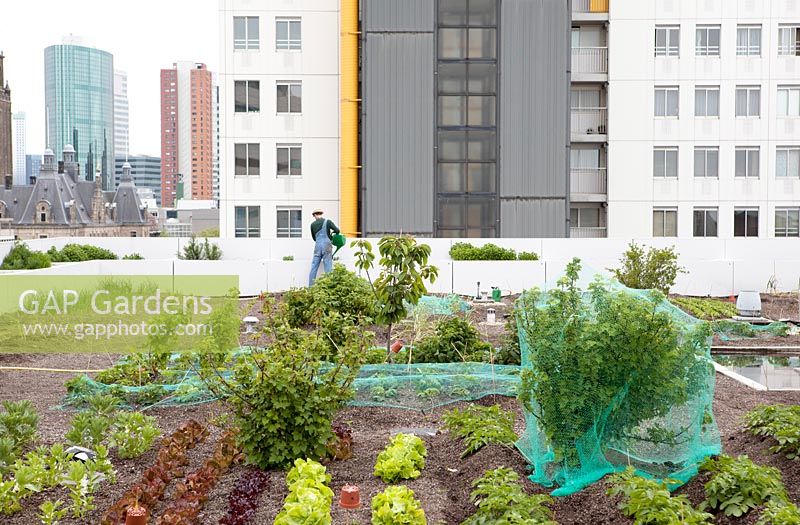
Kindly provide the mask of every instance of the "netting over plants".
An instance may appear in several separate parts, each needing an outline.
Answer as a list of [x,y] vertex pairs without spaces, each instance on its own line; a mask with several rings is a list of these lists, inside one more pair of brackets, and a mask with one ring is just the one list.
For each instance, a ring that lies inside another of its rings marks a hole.
[[792,329],[791,325],[783,322],[774,322],[764,325],[754,325],[746,322],[742,322],[731,320],[718,320],[712,322],[712,328],[715,334],[717,334],[720,340],[725,341],[740,340],[752,338],[765,339],[763,338],[785,337],[791,333]]
[[666,300],[660,292],[632,290],[615,283],[593,281],[585,291],[578,287],[580,263],[573,259],[556,288],[545,293],[534,289],[522,295],[515,306],[522,356],[520,398],[525,409],[526,431],[516,444],[535,469],[531,480],[549,486],[559,485],[553,495],[569,495],[611,473],[632,465],[643,475],[686,481],[697,472],[698,465],[706,456],[720,453],[720,440],[712,410],[715,375],[710,355],[711,333],[709,325],[686,314]]

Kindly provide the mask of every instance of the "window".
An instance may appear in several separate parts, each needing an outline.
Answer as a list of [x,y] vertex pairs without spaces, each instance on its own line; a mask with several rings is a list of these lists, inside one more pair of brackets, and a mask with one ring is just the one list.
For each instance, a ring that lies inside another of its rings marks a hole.
[[677,208],[653,208],[653,237],[677,237]]
[[234,50],[255,50],[259,49],[259,17],[255,16],[249,16],[247,17],[234,17]]
[[298,176],[302,175],[302,146],[298,144],[278,144],[276,151],[276,172],[277,176]]
[[759,147],[737,147],[735,150],[735,177],[755,178],[759,178],[759,166],[760,152]]
[[655,87],[655,110],[654,115],[657,117],[678,117],[679,109],[679,87]]
[[796,117],[800,116],[800,86],[778,86],[777,107],[777,113],[779,117]]
[[601,228],[601,209],[598,207],[577,207],[570,209],[570,218],[571,228]]
[[760,116],[760,86],[737,86],[735,94],[735,113],[736,117],[756,117]]
[[720,26],[716,26],[697,26],[696,33],[696,56],[720,56]]
[[260,146],[257,142],[250,144],[234,144],[235,154],[235,175],[259,175],[260,171]]
[[737,56],[761,56],[761,25],[739,25],[737,28]]
[[496,29],[492,28],[439,28],[439,57],[444,60],[484,59],[496,59]]
[[235,209],[235,237],[244,238],[250,237],[255,238],[260,237],[260,206],[237,206]]
[[235,112],[260,112],[260,82],[253,80],[246,80],[244,81],[234,81],[235,101]]
[[277,231],[276,233],[278,238],[302,238],[302,210],[299,208],[277,208]]
[[276,18],[276,50],[301,50],[301,20],[296,18],[292,19],[284,18]]
[[800,148],[796,147],[778,147],[776,154],[776,177],[781,178],[796,178],[800,177]]
[[678,177],[678,147],[655,147],[653,154],[653,176],[657,178],[674,178]]
[[302,84],[299,82],[277,82],[277,113],[302,113]]
[[719,87],[698,87],[695,91],[695,117],[719,117]]
[[776,208],[775,215],[775,237],[800,237],[800,208]]
[[694,176],[701,178],[714,178],[718,177],[718,165],[719,149],[716,147],[703,147],[699,148],[695,148],[694,161]]
[[718,208],[694,208],[693,224],[694,236],[697,237],[717,237],[717,228]]
[[679,57],[679,26],[656,26],[655,31],[655,56]]
[[783,25],[779,26],[778,45],[779,43],[778,54],[784,56],[800,56],[800,26],[794,25],[795,26]]
[[736,208],[734,211],[734,237],[758,237],[758,218],[759,212],[757,208]]

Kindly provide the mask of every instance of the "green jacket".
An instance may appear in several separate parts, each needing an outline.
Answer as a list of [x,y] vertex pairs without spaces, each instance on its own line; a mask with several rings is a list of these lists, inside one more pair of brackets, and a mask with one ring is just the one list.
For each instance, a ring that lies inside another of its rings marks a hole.
[[[319,231],[321,230],[326,219],[320,218],[313,221],[310,227],[312,237],[316,242],[316,237]],[[328,224],[328,230],[327,235],[330,240],[334,234],[339,234],[340,231],[336,224],[331,220],[327,218]]]

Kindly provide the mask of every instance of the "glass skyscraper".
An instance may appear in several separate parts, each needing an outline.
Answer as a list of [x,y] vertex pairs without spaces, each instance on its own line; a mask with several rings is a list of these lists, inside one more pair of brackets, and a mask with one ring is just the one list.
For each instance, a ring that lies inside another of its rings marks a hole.
[[45,83],[47,146],[55,152],[62,152],[65,144],[72,144],[76,151],[76,158],[81,166],[81,171],[91,181],[97,171],[102,171],[104,189],[113,189],[115,140],[114,111],[114,69],[112,53],[66,41],[63,45],[53,45],[45,49]]

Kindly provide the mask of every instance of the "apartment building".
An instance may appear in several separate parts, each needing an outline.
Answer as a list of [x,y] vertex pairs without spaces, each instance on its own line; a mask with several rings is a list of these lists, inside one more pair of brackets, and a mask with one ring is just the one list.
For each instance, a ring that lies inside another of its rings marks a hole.
[[[664,1],[610,0],[608,30],[608,62],[607,106],[600,97],[600,106],[608,109],[606,157],[599,156],[598,168],[606,168],[608,185],[606,213],[598,227],[608,226],[608,237],[799,237],[800,209],[800,2],[732,0],[678,0]],[[573,161],[573,193],[576,181]]]
[[312,207],[322,207],[332,219],[346,221],[349,234],[376,235],[401,232],[434,237],[800,237],[800,3],[783,0],[541,0],[319,0],[311,5],[302,1],[220,0],[223,68],[221,76],[221,233],[228,236],[303,237]]

